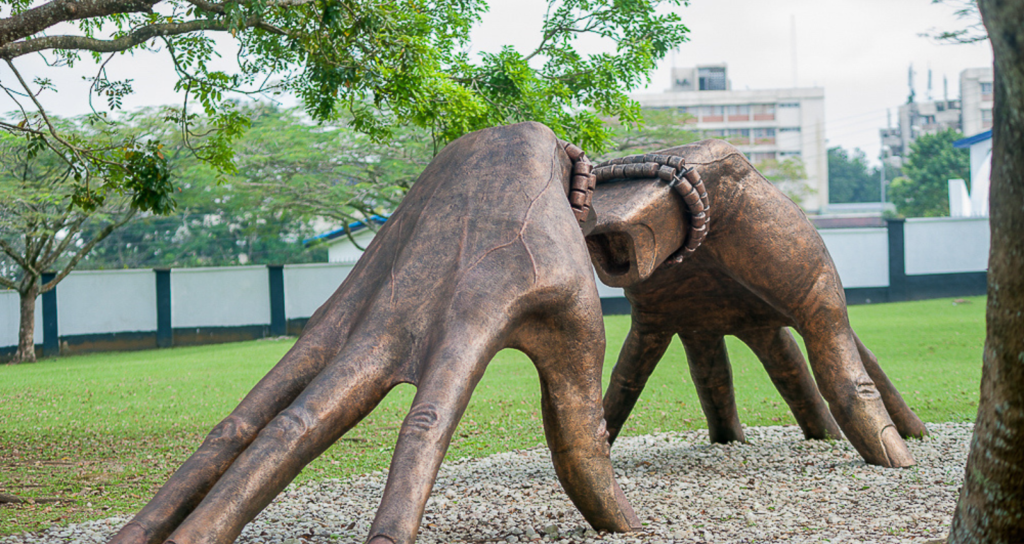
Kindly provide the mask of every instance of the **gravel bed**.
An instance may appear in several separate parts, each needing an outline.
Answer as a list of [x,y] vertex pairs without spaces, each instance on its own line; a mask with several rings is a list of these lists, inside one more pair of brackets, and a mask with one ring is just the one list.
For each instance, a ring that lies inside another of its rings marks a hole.
[[[422,523],[418,543],[483,542],[573,542],[670,543],[685,542],[748,543],[775,542],[929,542],[946,536],[964,471],[972,424],[929,424],[930,438],[909,443],[919,465],[909,469],[884,469],[866,465],[846,441],[805,441],[796,426],[746,428],[749,444],[708,445],[706,431],[675,432],[620,439],[612,451],[619,483],[644,523],[644,530],[626,535],[592,531],[558,486],[546,448],[516,451],[474,460],[446,462],[438,477]],[[238,543],[295,544],[363,544],[382,492],[387,474],[375,473],[342,480],[327,480],[289,487],[241,534]],[[128,518],[118,517],[0,539],[0,544],[68,543],[88,544],[105,542]]]

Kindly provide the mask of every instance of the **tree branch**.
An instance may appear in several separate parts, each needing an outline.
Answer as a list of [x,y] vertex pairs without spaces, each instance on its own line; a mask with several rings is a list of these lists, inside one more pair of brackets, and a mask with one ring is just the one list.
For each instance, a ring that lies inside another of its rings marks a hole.
[[6,279],[0,276],[0,285],[14,290],[18,290],[18,285],[14,282]]
[[162,0],[56,0],[0,20],[0,50],[13,42],[28,37],[45,30],[59,23],[123,13],[151,12],[153,6]]
[[[226,20],[201,19],[180,23],[166,23],[143,26],[120,38],[109,40],[103,40],[81,36],[48,36],[11,43],[0,47],[0,58],[11,59],[33,52],[51,49],[82,50],[104,53],[124,51],[157,37],[178,35],[202,31],[228,31],[232,25]],[[263,23],[260,18],[254,16],[242,22],[241,27],[253,27]]]
[[17,265],[24,269],[30,268],[15,249],[2,239],[0,239],[0,250],[1,250],[14,260]]
[[108,236],[115,230],[126,223],[133,218],[136,212],[135,210],[131,210],[120,221],[108,225],[93,238],[90,242],[80,249],[67,265],[50,281],[40,287],[40,294],[51,290],[56,287],[59,282],[71,272],[81,259],[91,251],[93,247]]

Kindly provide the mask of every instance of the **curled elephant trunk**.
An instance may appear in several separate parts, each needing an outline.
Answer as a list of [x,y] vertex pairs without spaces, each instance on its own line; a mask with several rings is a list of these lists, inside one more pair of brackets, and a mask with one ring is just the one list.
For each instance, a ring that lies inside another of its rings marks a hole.
[[[615,287],[624,287],[646,279],[664,262],[680,262],[695,251],[706,238],[710,225],[710,202],[704,183],[695,168],[688,167],[682,157],[657,154],[645,154],[625,157],[604,162],[593,170],[596,180],[601,187],[595,207],[597,218],[594,228],[587,234],[587,244],[599,277],[603,283]],[[673,192],[680,198],[666,197]],[[639,192],[635,184],[644,185]],[[629,182],[628,186],[616,181]]]

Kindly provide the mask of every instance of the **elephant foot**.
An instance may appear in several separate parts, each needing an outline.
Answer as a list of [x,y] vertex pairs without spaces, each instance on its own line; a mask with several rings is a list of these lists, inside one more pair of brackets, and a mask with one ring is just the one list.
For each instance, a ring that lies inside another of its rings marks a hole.
[[147,544],[149,540],[150,531],[137,522],[132,521],[126,525],[110,540],[109,544]]
[[880,443],[884,453],[888,461],[887,467],[894,468],[905,468],[917,464],[906,444],[901,437],[895,426],[887,426],[880,432]]

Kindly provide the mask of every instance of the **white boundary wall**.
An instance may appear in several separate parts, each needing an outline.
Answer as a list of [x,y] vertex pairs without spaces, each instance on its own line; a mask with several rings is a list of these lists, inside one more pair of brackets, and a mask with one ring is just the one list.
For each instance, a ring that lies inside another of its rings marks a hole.
[[906,271],[908,275],[972,272],[983,271],[987,269],[990,241],[989,218],[944,218],[909,218],[905,224],[905,241]]
[[848,229],[823,229],[819,232],[838,270],[844,288],[885,287],[889,286],[888,250],[888,228],[850,228]]
[[[0,347],[17,346],[20,323],[20,297],[16,290],[0,290]],[[42,308],[41,297],[37,297],[35,302],[34,323],[34,343],[39,344],[43,343],[42,315]]]
[[155,331],[157,327],[156,291],[154,273],[150,270],[84,271],[70,274],[57,286],[58,330],[61,336],[124,332],[136,332]]
[[[59,336],[155,331],[157,327],[156,274],[148,270],[91,271],[73,272],[57,286]],[[170,274],[172,328],[233,327],[271,324],[269,268],[262,266],[173,269]],[[989,246],[989,227],[987,218],[908,219],[904,224],[905,263],[907,276],[986,271]],[[823,229],[819,231],[839,271],[844,288],[885,288],[889,285],[888,233],[887,228],[856,228],[852,229]],[[353,268],[352,264],[321,263],[305,265],[288,265],[283,268],[285,320],[307,318],[335,292]],[[0,348],[7,349],[17,345],[19,303],[16,291],[0,291]],[[43,342],[41,298],[36,300],[35,343]],[[623,297],[622,289],[608,287],[598,282],[598,291],[603,298]]]
[[304,265],[285,265],[284,270],[285,310],[286,319],[308,318],[336,291],[353,268],[353,264],[306,264]]
[[172,269],[171,274],[171,328],[244,326],[270,324],[269,280],[267,268],[263,266],[235,267],[219,267],[188,269]]

